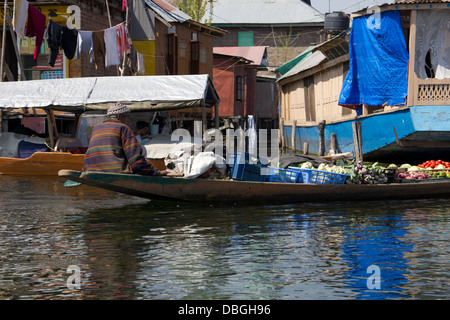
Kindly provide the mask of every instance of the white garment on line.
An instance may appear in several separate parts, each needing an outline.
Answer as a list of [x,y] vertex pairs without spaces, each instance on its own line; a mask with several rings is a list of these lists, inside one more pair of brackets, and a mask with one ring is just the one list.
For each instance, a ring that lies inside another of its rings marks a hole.
[[138,52],[137,53],[137,57],[138,73],[143,74],[145,74],[145,67],[144,58],[142,54]]
[[105,48],[105,65],[106,67],[114,65],[120,65],[121,63],[120,61],[117,40],[117,34],[116,27],[112,27],[104,30]]
[[80,31],[82,30],[78,31],[77,45],[76,52],[76,59],[80,59],[81,56],[81,52],[88,52],[90,57],[90,62],[93,63],[93,53],[94,55],[93,48],[92,35],[92,31]]
[[19,38],[23,38],[25,35],[25,29],[29,4],[27,0],[15,0],[14,2],[14,6],[12,22],[16,33]]

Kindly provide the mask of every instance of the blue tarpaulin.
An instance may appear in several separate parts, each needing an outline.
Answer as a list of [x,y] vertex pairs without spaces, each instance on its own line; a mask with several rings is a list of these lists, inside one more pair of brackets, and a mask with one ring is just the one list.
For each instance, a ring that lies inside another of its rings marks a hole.
[[407,93],[407,77],[409,56],[401,23],[400,12],[396,11],[389,11],[367,16],[358,17],[353,20],[349,43],[349,70],[343,84],[339,99],[339,105],[355,108],[363,104],[372,106],[405,104]]

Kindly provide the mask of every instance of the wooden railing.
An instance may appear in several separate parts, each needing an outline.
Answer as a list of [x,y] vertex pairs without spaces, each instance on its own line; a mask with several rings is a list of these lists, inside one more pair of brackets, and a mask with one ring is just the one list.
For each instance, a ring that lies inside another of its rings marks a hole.
[[423,80],[419,79],[415,79],[414,91],[415,95],[414,104],[417,105],[450,105],[450,79],[445,79],[441,80],[435,79],[429,79]]

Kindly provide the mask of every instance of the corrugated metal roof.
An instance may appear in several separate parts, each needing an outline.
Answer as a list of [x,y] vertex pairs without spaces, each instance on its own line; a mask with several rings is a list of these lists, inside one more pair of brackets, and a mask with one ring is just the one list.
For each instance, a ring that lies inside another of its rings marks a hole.
[[189,20],[193,19],[188,15],[177,8],[166,2],[162,0],[145,0],[146,4],[154,11],[158,14],[165,20],[170,23],[171,22],[178,22],[182,23]]
[[213,53],[217,54],[221,54],[223,55],[241,57],[254,62],[251,64],[259,66],[265,63],[263,60],[266,55],[266,46],[251,46],[247,47],[213,47]]
[[[324,23],[324,15],[309,5],[300,0],[218,0],[213,2],[212,21],[212,25],[249,24],[305,24]],[[210,16],[209,5],[202,21],[206,21]]]
[[276,81],[278,81],[300,73],[304,71],[312,68],[319,65],[321,63],[328,58],[320,51],[316,51],[301,61],[294,67],[281,77]]

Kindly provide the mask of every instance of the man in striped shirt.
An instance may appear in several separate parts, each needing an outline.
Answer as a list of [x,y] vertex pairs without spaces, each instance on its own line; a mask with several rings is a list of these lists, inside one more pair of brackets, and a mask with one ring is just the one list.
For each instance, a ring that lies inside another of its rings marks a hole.
[[126,106],[118,103],[108,109],[106,118],[102,123],[95,126],[93,130],[85,157],[82,171],[119,172],[135,173],[142,175],[167,175],[167,170],[159,171],[147,162],[143,155],[141,146],[130,127],[128,126],[130,109]]

